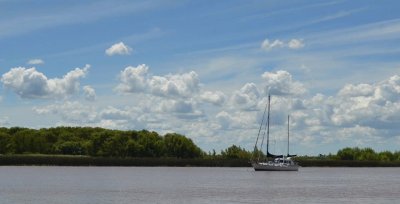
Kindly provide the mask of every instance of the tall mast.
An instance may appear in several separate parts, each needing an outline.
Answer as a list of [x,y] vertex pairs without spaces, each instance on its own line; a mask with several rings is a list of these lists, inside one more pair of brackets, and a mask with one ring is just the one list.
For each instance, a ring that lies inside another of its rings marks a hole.
[[289,116],[288,114],[287,121],[287,125],[288,131],[287,132],[288,136],[287,145],[287,154],[289,158]]
[[269,152],[268,148],[269,150],[269,134],[270,118],[270,95],[268,95],[268,108],[267,123],[267,158],[268,156]]
[[258,160],[259,160],[260,153],[258,152],[261,151],[257,149],[258,142],[262,127],[264,122],[266,110],[267,110],[267,106],[265,106],[264,112],[262,118],[262,119],[258,133],[256,141],[254,148],[254,153],[252,156],[253,158],[253,156],[257,156],[257,155],[254,155],[257,154],[258,154],[258,156],[257,161]]

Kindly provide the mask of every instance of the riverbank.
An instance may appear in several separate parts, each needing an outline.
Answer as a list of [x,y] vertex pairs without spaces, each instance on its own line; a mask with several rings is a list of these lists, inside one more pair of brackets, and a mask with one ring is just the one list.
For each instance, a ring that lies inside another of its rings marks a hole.
[[[98,157],[80,156],[50,155],[0,155],[0,166],[18,166],[29,165],[46,166],[184,166],[207,167],[251,167],[250,163],[245,159],[226,159],[204,158],[190,159],[168,158],[165,157],[161,158],[137,158],[133,157],[127,158]],[[310,159],[306,160],[302,159],[303,160],[297,160],[301,167],[400,167],[400,162],[365,161],[332,160],[322,160]]]
[[300,166],[305,167],[400,167],[400,162],[398,161],[364,161],[344,160],[328,160],[330,159],[323,160],[312,159],[308,160],[297,160]]
[[0,166],[26,165],[51,166],[187,166],[210,167],[242,167],[251,166],[248,160],[242,159],[189,159],[171,158],[167,157],[159,158],[140,158],[136,157],[124,158],[102,157],[74,156],[56,155],[0,155]]

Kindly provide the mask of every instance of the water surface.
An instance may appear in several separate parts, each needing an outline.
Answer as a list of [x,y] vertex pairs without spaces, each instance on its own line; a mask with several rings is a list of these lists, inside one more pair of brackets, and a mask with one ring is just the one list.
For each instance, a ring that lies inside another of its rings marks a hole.
[[256,172],[250,168],[215,168],[193,167],[34,167],[4,167],[0,168],[0,203],[55,203],[119,203],[123,204],[132,203],[400,203],[400,168],[302,168],[297,172]]

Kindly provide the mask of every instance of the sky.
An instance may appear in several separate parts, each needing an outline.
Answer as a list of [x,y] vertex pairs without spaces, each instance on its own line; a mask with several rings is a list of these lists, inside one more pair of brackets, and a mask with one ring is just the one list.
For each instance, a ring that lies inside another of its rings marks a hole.
[[290,115],[290,150],[292,154],[311,155],[334,153],[345,147],[370,147],[378,151],[398,151],[400,142],[400,1],[343,1],[306,0],[284,1],[188,1],[162,0],[135,1],[97,0],[93,1],[13,0],[0,0],[0,126],[7,127],[19,126],[39,129],[58,126],[87,126],[126,130],[151,130],[163,134],[174,132],[187,136],[205,151],[219,151],[234,144],[250,150],[254,147],[268,96],[271,95],[270,150],[274,153],[286,153],[287,131],[287,115]]

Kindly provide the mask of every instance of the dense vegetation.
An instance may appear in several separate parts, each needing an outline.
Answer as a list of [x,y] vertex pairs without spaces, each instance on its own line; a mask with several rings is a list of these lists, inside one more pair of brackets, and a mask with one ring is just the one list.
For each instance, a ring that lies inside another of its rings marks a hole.
[[[87,127],[67,127],[45,128],[39,130],[17,127],[11,128],[0,128],[0,165],[34,164],[45,165],[105,165],[154,166],[158,165],[169,166],[249,166],[249,161],[255,156],[264,157],[260,150],[256,155],[234,144],[218,153],[214,151],[207,153],[200,149],[191,139],[179,134],[171,133],[161,136],[156,132],[144,130],[138,131],[132,130],[126,131]],[[338,151],[336,155],[302,156],[295,158],[301,166],[400,166],[400,151],[394,152],[387,151],[377,152],[370,148],[347,147]]]
[[376,152],[371,148],[348,147],[338,150],[338,151],[336,155],[331,154],[327,155],[311,156],[306,156],[298,157],[298,159],[305,160],[333,160],[354,162],[355,161],[368,161],[391,162],[400,162],[400,151],[392,152],[388,151]]
[[160,136],[158,133],[145,130],[137,131],[132,130],[130,131],[110,130],[101,128],[81,127],[61,127],[37,130],[17,127],[11,128],[0,128],[0,154],[41,154],[76,155],[84,155],[96,157],[163,157],[194,158],[201,157],[204,153],[199,147],[194,144],[192,140],[176,133]]

